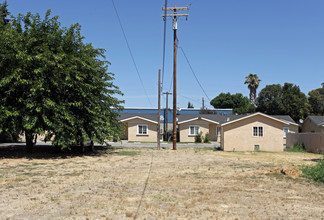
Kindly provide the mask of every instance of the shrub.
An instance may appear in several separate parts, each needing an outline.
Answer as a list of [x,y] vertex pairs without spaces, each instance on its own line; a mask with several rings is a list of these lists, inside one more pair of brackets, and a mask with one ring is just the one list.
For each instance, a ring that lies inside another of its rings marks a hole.
[[285,149],[285,151],[290,152],[306,152],[306,150],[304,144],[297,144],[290,146],[291,147]]
[[205,137],[204,138],[204,143],[209,143],[210,142],[209,137],[209,133],[206,133]]
[[315,166],[305,166],[301,168],[303,176],[309,179],[311,179],[315,181],[322,182],[324,183],[324,158],[318,162]]
[[202,143],[202,132],[201,132],[195,136],[195,143]]

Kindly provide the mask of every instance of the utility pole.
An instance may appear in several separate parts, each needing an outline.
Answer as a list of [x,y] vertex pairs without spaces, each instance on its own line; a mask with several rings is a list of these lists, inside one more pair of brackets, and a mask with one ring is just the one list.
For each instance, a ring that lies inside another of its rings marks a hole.
[[173,14],[166,14],[162,15],[165,20],[167,16],[168,17],[173,17],[173,21],[174,39],[174,56],[173,75],[173,150],[176,150],[177,132],[176,122],[177,104],[177,79],[176,75],[177,59],[177,17],[182,16],[186,16],[186,18],[187,18],[189,14],[177,14],[177,11],[182,10],[189,10],[189,7],[170,7],[166,8],[162,8],[162,11],[173,11]]
[[158,75],[158,118],[157,139],[157,147],[160,151],[160,138],[161,140],[160,133],[160,126],[161,104],[161,71],[159,68]]
[[168,131],[168,96],[172,94],[173,93],[166,92],[162,94],[166,94],[166,112],[165,125],[166,139],[168,139],[167,133]]
[[204,97],[202,97],[202,109],[205,109],[204,101]]

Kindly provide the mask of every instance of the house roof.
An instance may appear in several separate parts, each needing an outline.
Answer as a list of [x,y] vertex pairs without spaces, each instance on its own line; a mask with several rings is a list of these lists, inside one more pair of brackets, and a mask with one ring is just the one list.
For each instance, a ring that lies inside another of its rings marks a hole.
[[178,124],[181,124],[196,120],[200,119],[203,120],[208,121],[212,123],[219,124],[225,123],[227,121],[234,120],[241,117],[244,117],[244,115],[227,115],[209,114],[201,114],[197,115],[178,115]]
[[263,113],[257,112],[258,113],[249,114],[251,115],[246,115],[242,117],[235,119],[234,120],[223,123],[222,126],[230,124],[247,118],[253,117],[257,115],[260,115],[277,121],[286,124],[293,124],[297,125],[291,118],[290,116],[271,115],[268,115]]
[[310,116],[306,117],[308,118],[314,123],[318,126],[324,126],[324,116]]
[[119,115],[118,120],[120,120],[122,122],[128,121],[134,119],[142,119],[142,120],[157,124],[158,124],[158,118],[157,114],[149,114],[133,113],[122,113],[124,114],[120,114],[120,117]]
[[288,115],[271,115],[271,116],[280,120],[286,121],[287,122],[291,124],[297,125],[298,127],[298,124]]

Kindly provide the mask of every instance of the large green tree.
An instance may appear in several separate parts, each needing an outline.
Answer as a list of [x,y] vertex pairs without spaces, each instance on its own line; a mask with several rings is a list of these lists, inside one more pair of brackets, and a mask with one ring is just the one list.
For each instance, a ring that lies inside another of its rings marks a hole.
[[9,21],[6,17],[10,15],[10,12],[8,10],[8,6],[7,1],[4,1],[4,3],[0,3],[0,22],[4,22],[2,23],[5,24]]
[[324,83],[322,83],[322,88],[319,88],[311,91],[307,94],[309,95],[308,100],[311,107],[311,114],[320,115],[324,115]]
[[279,84],[268,85],[260,91],[259,95],[256,101],[257,111],[272,115],[289,115],[296,121],[300,119],[304,119],[308,115],[309,111],[309,106],[306,95],[302,93],[299,87],[290,83],[285,83],[283,87]]
[[233,109],[233,113],[243,114],[248,113],[254,112],[255,110],[254,105],[250,104],[248,98],[243,96],[241,93],[232,94],[228,93],[220,93],[218,96],[211,100],[210,104],[216,108],[229,108]]
[[247,77],[244,78],[246,79],[244,83],[244,84],[248,84],[248,87],[250,91],[250,104],[255,104],[256,97],[257,93],[256,95],[257,88],[259,87],[260,80],[261,81],[257,75],[257,74],[250,73]]
[[81,28],[79,24],[72,25],[68,28],[62,28],[57,17],[51,17],[48,10],[44,19],[37,14],[19,15],[8,23],[5,28],[0,28],[0,127],[0,131],[6,131],[21,132],[25,134],[27,147],[31,150],[36,134],[46,134],[47,139],[54,137],[53,144],[65,148],[75,144],[82,144],[87,140],[95,140],[102,143],[107,139],[117,135],[120,131],[115,108],[120,109],[121,101],[114,97],[115,94],[121,94],[120,90],[113,84],[113,74],[108,72],[108,66],[109,62],[105,60],[103,49],[96,49],[90,44],[84,42],[84,38],[80,32]]

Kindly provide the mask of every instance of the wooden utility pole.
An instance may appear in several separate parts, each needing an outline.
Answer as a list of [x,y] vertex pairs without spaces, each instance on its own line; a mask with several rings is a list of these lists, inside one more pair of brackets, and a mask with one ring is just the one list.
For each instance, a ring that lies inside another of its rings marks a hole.
[[160,138],[161,140],[160,133],[160,126],[161,104],[161,71],[159,68],[158,75],[158,118],[157,139],[157,147],[160,151]]
[[176,120],[177,106],[177,79],[176,75],[177,59],[177,17],[182,16],[186,16],[187,19],[188,15],[189,14],[177,14],[177,11],[182,10],[189,10],[189,8],[187,7],[170,7],[166,8],[162,8],[163,11],[173,11],[173,14],[166,14],[162,15],[166,20],[166,17],[173,17],[173,21],[174,39],[174,56],[173,75],[173,150],[176,150],[177,134]]
[[166,139],[168,139],[167,135],[168,129],[168,96],[172,94],[173,93],[166,92],[162,94],[166,94],[166,113],[165,124],[164,128],[166,133]]

